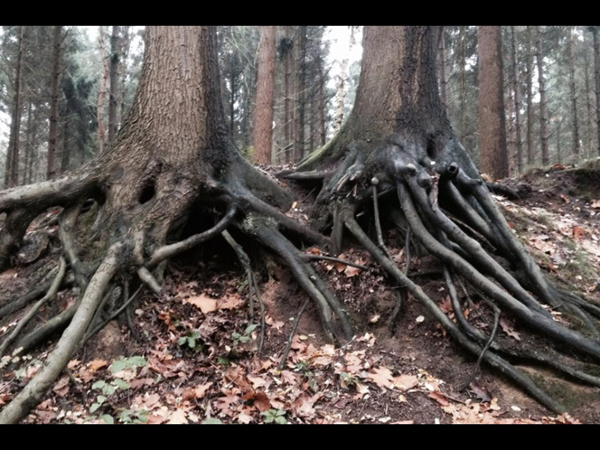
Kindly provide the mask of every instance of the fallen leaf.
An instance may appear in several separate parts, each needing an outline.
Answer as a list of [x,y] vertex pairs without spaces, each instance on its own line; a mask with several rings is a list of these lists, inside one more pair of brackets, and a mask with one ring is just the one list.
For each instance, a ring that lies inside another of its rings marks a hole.
[[97,360],[90,361],[87,365],[92,373],[93,373],[99,370],[99,369],[108,365],[108,362],[104,360],[99,359],[95,359]]
[[519,341],[521,340],[520,335],[519,333],[515,331],[512,327],[505,319],[501,318],[499,322],[502,329],[507,335]]
[[254,405],[258,408],[260,412],[267,411],[271,409],[271,404],[269,399],[264,392],[250,392],[243,397],[243,400],[252,400]]
[[418,385],[418,377],[411,375],[402,375],[393,378],[393,383],[395,387],[401,390],[408,390]]
[[592,208],[596,209],[600,209],[600,200],[596,200],[592,202],[591,207]]
[[471,383],[470,385],[469,383],[469,388],[476,396],[481,402],[485,402],[486,403],[491,401],[492,397],[490,393],[485,386],[480,386],[475,383]]
[[572,229],[572,236],[576,239],[580,240],[583,236],[585,232],[584,228],[580,227],[581,226],[574,225]]
[[69,379],[66,375],[58,381],[54,387],[53,390],[56,394],[62,397],[63,397],[68,393],[69,389]]
[[240,296],[236,295],[231,295],[233,296],[228,297],[224,300],[219,300],[218,305],[218,309],[222,309],[229,310],[236,309],[245,304],[245,302]]
[[383,367],[374,368],[367,375],[369,379],[379,386],[383,388],[393,389],[394,385],[394,378],[390,369]]
[[185,302],[193,305],[201,310],[205,314],[212,312],[217,310],[217,301],[205,295],[200,295],[198,296],[191,297],[185,300]]
[[442,406],[446,406],[450,405],[450,403],[448,399],[445,395],[438,391],[434,391],[429,394],[430,395],[428,396],[437,402]]
[[351,266],[346,266],[345,271],[344,269],[344,274],[349,278],[359,275],[362,270],[359,268]]
[[166,423],[171,424],[188,424],[187,416],[185,411],[181,409],[178,409],[170,414],[168,417],[169,421]]

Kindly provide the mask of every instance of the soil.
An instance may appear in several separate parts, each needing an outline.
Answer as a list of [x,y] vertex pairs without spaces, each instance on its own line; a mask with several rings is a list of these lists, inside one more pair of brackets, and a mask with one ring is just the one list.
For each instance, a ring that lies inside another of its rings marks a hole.
[[[348,309],[357,334],[351,342],[335,348],[323,339],[318,313],[311,303],[302,315],[284,371],[277,368],[297,314],[307,297],[281,262],[267,258],[268,264],[258,264],[266,254],[234,234],[252,258],[266,310],[265,341],[261,358],[256,356],[260,328],[248,329],[248,325],[259,322],[248,317],[248,288],[243,271],[223,239],[218,239],[168,264],[161,297],[145,292],[133,307],[133,331],[125,319],[110,323],[68,366],[76,382],[62,376],[42,403],[24,421],[30,423],[139,422],[162,423],[199,423],[218,420],[223,423],[261,423],[277,422],[304,423],[600,423],[600,389],[563,380],[545,369],[520,366],[569,408],[570,414],[556,417],[494,371],[482,366],[472,384],[462,389],[476,369],[476,357],[461,350],[411,296],[403,304],[394,335],[390,333],[389,319],[396,301],[397,288],[363,250],[347,246],[340,257],[370,267],[365,271],[326,261],[312,263]],[[517,181],[531,185],[530,197],[515,201],[499,199],[512,225],[542,265],[562,287],[576,290],[592,301],[600,303],[600,207],[597,189],[581,186],[581,177],[560,169],[528,175]],[[56,264],[56,251],[51,248],[37,262],[0,273],[0,307],[35,284]],[[12,364],[0,374],[0,408],[34,375],[49,346]],[[413,257],[409,275],[422,286],[427,294],[449,312],[446,289],[436,260],[430,257]],[[527,345],[535,351],[548,352],[551,345],[507,317],[497,339]],[[471,290],[473,305],[465,304],[469,319],[486,334],[491,332],[493,315]],[[306,221],[314,194],[289,182],[299,198],[288,215]],[[390,229],[385,236],[389,251],[403,269],[405,262],[403,245]],[[123,379],[128,387],[107,394],[99,407],[100,382],[113,383]],[[133,364],[116,371],[115,360],[131,361],[134,356],[142,356],[144,364]],[[2,334],[23,314],[23,310],[0,324]],[[58,298],[59,307],[64,307],[72,298],[66,291]],[[51,317],[52,305],[40,312],[39,322]]]

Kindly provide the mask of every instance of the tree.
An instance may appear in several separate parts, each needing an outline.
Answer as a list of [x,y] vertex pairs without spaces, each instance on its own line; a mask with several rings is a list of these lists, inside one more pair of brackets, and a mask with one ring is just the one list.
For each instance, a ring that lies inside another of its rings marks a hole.
[[575,78],[575,68],[573,44],[573,27],[568,27],[568,33],[567,48],[568,56],[569,78],[570,93],[572,120],[572,125],[573,145],[572,152],[578,159],[581,152],[581,146],[577,106],[577,96]]
[[[0,413],[0,423],[16,422],[41,399],[78,347],[115,314],[127,307],[137,294],[123,295],[121,307],[104,318],[98,309],[107,291],[120,284],[124,293],[139,283],[158,293],[166,259],[220,234],[232,245],[252,279],[247,255],[226,229],[233,226],[283,259],[318,309],[326,339],[338,343],[354,335],[346,310],[307,261],[313,259],[298,250],[283,233],[292,233],[306,243],[327,244],[324,235],[293,220],[280,211],[291,205],[291,195],[246,162],[235,149],[224,117],[217,60],[216,33],[214,27],[149,27],[146,32],[146,53],[137,96],[117,138],[95,161],[56,180],[0,192],[0,212],[8,213],[0,238],[0,263],[8,264],[31,220],[51,206],[63,206],[58,233],[64,253],[50,285],[59,284],[67,266],[83,294],[77,302],[14,345],[26,352],[32,340],[59,322],[68,327],[36,376]],[[364,38],[365,53],[355,108],[334,140],[299,164],[314,171],[294,171],[286,177],[323,183],[313,211],[331,234],[332,252],[339,251],[346,228],[403,289],[404,295],[409,291],[459,344],[503,373],[554,412],[565,410],[507,360],[521,357],[548,364],[581,380],[598,379],[556,362],[551,350],[540,356],[489,338],[467,321],[458,302],[453,276],[461,276],[492,301],[497,319],[500,307],[537,331],[597,361],[600,357],[599,341],[559,324],[540,304],[540,300],[563,313],[589,319],[579,306],[588,305],[576,295],[564,293],[548,283],[498,210],[472,162],[456,137],[442,106],[437,85],[435,27],[365,27]],[[387,255],[379,215],[379,200],[388,201],[386,218],[401,221],[401,226],[444,263],[446,280],[459,324],[453,322],[425,292],[405,275]],[[82,259],[73,230],[85,200],[95,199],[99,251]],[[176,237],[187,217],[198,211],[212,219],[220,217],[216,225],[182,240]],[[358,214],[376,223],[377,245],[362,229]],[[520,272],[521,283],[485,250],[493,246],[511,269]],[[459,216],[473,237],[466,234],[449,217]],[[23,328],[23,319],[14,329]]]
[[119,93],[119,89],[120,85],[119,80],[120,68],[122,63],[121,58],[122,47],[121,40],[121,26],[113,26],[110,43],[110,51],[109,78],[110,82],[109,99],[108,132],[108,143],[113,142],[117,134],[119,123],[118,117]]
[[544,72],[544,62],[543,33],[541,27],[536,27],[537,34],[536,57],[538,73],[538,77],[540,101],[540,129],[542,153],[542,165],[547,166],[549,162],[548,133],[547,128],[548,122],[546,92]]
[[[0,261],[5,268],[32,219],[51,206],[64,206],[59,233],[65,254],[83,293],[81,300],[61,315],[69,317],[68,326],[40,373],[0,412],[0,423],[17,422],[39,400],[63,369],[86,335],[99,304],[119,272],[132,270],[156,292],[160,291],[158,281],[160,274],[150,272],[168,258],[221,232],[244,212],[245,219],[238,223],[244,232],[280,252],[293,266],[301,285],[310,290],[326,322],[332,321],[332,307],[323,297],[333,298],[327,289],[314,287],[320,278],[300,259],[300,254],[278,230],[277,226],[290,229],[308,242],[325,242],[323,237],[288,218],[274,206],[290,208],[290,195],[242,159],[232,143],[224,117],[219,87],[215,27],[147,27],[143,70],[136,99],[115,142],[93,162],[56,180],[1,192],[0,211],[8,213],[0,238]],[[101,208],[98,218],[105,248],[97,261],[82,261],[72,231],[83,203],[93,197]],[[224,216],[214,228],[174,244],[167,244],[168,232],[201,205],[220,210]],[[339,302],[334,302],[340,315]],[[17,347],[27,347],[17,341]]]
[[[488,346],[490,339],[470,324],[462,313],[454,281],[455,275],[464,278],[493,302],[497,315],[501,308],[546,337],[565,344],[591,357],[597,362],[600,358],[600,345],[598,341],[557,323],[549,315],[544,304],[563,309],[564,313],[590,330],[595,328],[588,312],[591,305],[573,294],[562,291],[546,278],[525,249],[495,204],[486,185],[455,135],[446,115],[439,95],[436,67],[437,33],[434,27],[413,26],[409,27],[365,27],[363,41],[364,54],[359,86],[353,111],[342,129],[329,143],[303,160],[294,171],[281,172],[280,176],[288,179],[311,182],[322,181],[322,187],[312,211],[322,230],[331,232],[332,253],[336,254],[342,250],[344,233],[349,232],[405,291],[410,293],[460,345],[503,373],[552,411],[565,411],[563,407],[508,361],[520,356],[554,368],[565,374],[576,373],[579,380],[588,377],[579,370],[557,363],[557,356],[535,355],[523,348],[514,351],[497,342]],[[443,263],[445,279],[457,319],[456,325],[425,292],[399,269],[388,253],[383,238],[379,201],[386,201],[385,219],[404,230],[402,239],[415,240]],[[375,242],[363,230],[355,216],[366,214],[374,222]],[[497,255],[509,262],[513,269],[506,270],[481,246],[491,242]],[[392,318],[392,323],[402,305],[401,297]]]
[[480,68],[479,73],[479,112],[480,118],[479,122],[480,138],[480,166],[482,171],[497,179],[509,177],[508,154],[506,136],[504,98],[504,91],[501,31],[501,26],[478,26]]
[[521,133],[521,116],[520,112],[521,108],[521,90],[519,82],[518,60],[518,56],[515,32],[515,26],[510,26],[511,38],[511,58],[512,80],[512,86],[514,102],[515,130],[517,165],[517,171],[519,174],[522,170],[523,164],[522,140]]
[[18,185],[19,181],[19,169],[20,136],[22,109],[22,86],[23,82],[22,69],[23,53],[25,30],[25,26],[19,26],[17,32],[17,55],[15,68],[13,106],[11,117],[11,121],[9,141],[5,169],[5,187],[12,187]]
[[593,35],[594,59],[595,86],[596,108],[596,124],[597,136],[598,156],[600,156],[600,37],[598,36],[600,27],[596,26],[590,28]]
[[51,81],[50,104],[50,126],[48,142],[47,180],[50,180],[54,178],[59,170],[58,166],[57,149],[58,121],[58,95],[59,91],[60,61],[62,34],[62,26],[55,26],[53,36],[53,45],[52,66]]
[[254,162],[258,164],[270,164],[272,152],[274,104],[275,74],[276,38],[276,26],[262,26],[260,29],[260,40],[258,54],[258,69],[256,103],[257,103],[253,131]]

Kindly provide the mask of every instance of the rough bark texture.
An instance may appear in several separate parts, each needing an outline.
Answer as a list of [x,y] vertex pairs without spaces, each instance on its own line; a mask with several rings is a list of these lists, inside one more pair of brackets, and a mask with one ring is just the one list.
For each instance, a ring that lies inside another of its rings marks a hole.
[[533,103],[533,57],[532,48],[533,44],[531,27],[527,26],[526,53],[526,65],[527,71],[526,75],[527,97],[527,164],[531,167],[535,162],[535,152],[533,136],[533,122],[534,118]]
[[306,88],[306,64],[307,42],[307,26],[298,26],[298,40],[296,64],[296,81],[295,85],[296,89],[295,97],[296,103],[295,137],[294,154],[294,163],[304,157],[305,149],[305,126]]
[[509,176],[508,157],[506,139],[505,116],[503,89],[503,70],[501,32],[501,26],[478,26],[479,73],[479,121],[480,143],[480,163],[481,171],[496,179],[500,179]]
[[253,132],[254,160],[255,164],[270,164],[272,155],[273,125],[274,110],[275,70],[276,42],[276,26],[262,26],[260,29],[260,39],[258,53],[258,68],[256,102]]
[[595,85],[596,109],[596,120],[597,142],[597,152],[600,157],[600,40],[598,27],[594,27],[593,30],[594,61]]
[[20,138],[22,107],[22,64],[25,30],[25,26],[20,26],[18,36],[18,54],[15,69],[14,88],[13,107],[11,117],[11,121],[10,132],[5,169],[5,188],[9,188],[18,185],[19,181],[19,160]]
[[116,137],[119,125],[118,119],[119,89],[119,77],[121,62],[121,26],[113,26],[112,29],[110,44],[110,64],[109,77],[110,81],[109,100],[108,129],[108,136],[107,143],[112,143]]
[[61,42],[62,26],[55,26],[53,36],[52,70],[51,77],[50,108],[50,116],[49,120],[50,124],[49,132],[48,145],[47,178],[49,180],[53,179],[57,174],[58,170],[57,144],[58,128],[58,89],[60,72],[59,67],[61,48]]
[[520,112],[521,108],[521,93],[519,79],[519,73],[517,64],[518,60],[518,55],[515,34],[515,27],[511,25],[511,48],[512,70],[512,86],[514,98],[515,133],[516,143],[516,155],[517,171],[520,173],[523,167],[523,150],[521,130],[521,116]]
[[365,26],[363,33],[363,55],[362,68],[354,106],[350,115],[339,133],[325,146],[307,157],[298,167],[302,170],[310,170],[321,164],[323,160],[337,160],[348,148],[350,144],[365,144],[365,148],[373,148],[377,143],[381,143],[393,135],[402,134],[404,139],[410,136],[415,146],[433,151],[436,145],[429,145],[431,141],[440,142],[452,135],[451,126],[443,110],[439,93],[436,66],[437,50],[436,29],[431,27],[377,27]]
[[578,115],[577,100],[577,94],[575,78],[575,66],[573,50],[573,27],[569,27],[568,45],[567,48],[568,52],[569,74],[569,82],[571,106],[572,130],[572,136],[573,142],[572,153],[578,158],[581,152],[581,145]]
[[546,91],[544,73],[543,50],[542,35],[540,27],[537,27],[537,37],[536,56],[538,73],[538,77],[540,101],[540,127],[542,156],[542,165],[547,166],[549,163],[548,133],[547,126],[548,122],[547,113]]
[[446,64],[446,56],[445,52],[446,44],[445,39],[444,28],[442,25],[440,28],[439,50],[440,72],[440,90],[442,102],[445,110],[447,111],[447,87]]

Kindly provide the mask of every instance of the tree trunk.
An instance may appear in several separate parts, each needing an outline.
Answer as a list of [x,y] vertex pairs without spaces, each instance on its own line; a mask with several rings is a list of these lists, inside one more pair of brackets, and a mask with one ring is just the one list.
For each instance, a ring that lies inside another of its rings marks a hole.
[[572,130],[573,142],[572,153],[579,159],[581,151],[581,145],[579,127],[577,104],[577,96],[575,78],[575,66],[573,50],[573,27],[569,27],[568,46],[567,45],[569,70],[569,80],[572,122]]
[[108,136],[107,143],[111,144],[114,140],[117,134],[119,127],[118,117],[119,91],[119,78],[121,62],[121,50],[122,46],[121,41],[121,26],[113,26],[110,42],[110,54],[109,77],[110,81],[109,100],[108,129]]
[[25,30],[25,26],[19,26],[17,45],[18,51],[15,69],[13,107],[11,118],[11,122],[5,170],[5,187],[10,188],[19,184],[19,160],[20,136],[22,109],[22,82],[23,84],[22,65]]
[[281,47],[284,66],[284,140],[285,158],[285,163],[290,163],[293,152],[294,132],[294,122],[292,76],[293,52],[294,43],[291,26],[284,26],[284,35]]
[[497,180],[509,176],[505,121],[503,69],[501,31],[501,26],[478,26],[479,68],[479,120],[481,170]]
[[521,131],[521,118],[520,114],[521,106],[521,92],[519,80],[518,65],[517,66],[518,58],[514,26],[511,26],[511,48],[512,70],[512,81],[514,100],[515,128],[516,150],[516,154],[517,172],[521,174],[523,166],[523,149]]
[[276,37],[276,26],[262,26],[260,29],[260,39],[258,51],[258,70],[255,114],[253,132],[254,162],[258,164],[266,165],[271,163],[272,152],[274,105],[275,77]]
[[321,57],[319,57],[318,62],[318,74],[319,78],[318,91],[318,107],[317,105],[319,117],[318,121],[319,129],[320,145],[323,146],[326,144],[327,138],[327,134],[326,119],[327,115],[326,111],[325,90],[325,77],[323,69],[323,62]]
[[542,154],[542,165],[546,167],[549,163],[548,135],[547,126],[548,121],[547,116],[547,108],[546,93],[544,73],[542,33],[540,27],[537,27],[537,41],[536,54],[538,75],[540,102],[540,126]]
[[306,63],[307,41],[307,26],[299,26],[298,31],[298,47],[296,63],[296,93],[295,97],[296,101],[296,111],[297,111],[295,123],[295,152],[294,163],[304,157],[305,141],[305,124],[306,86]]
[[594,146],[593,124],[593,111],[591,94],[592,96],[592,90],[590,80],[590,67],[589,54],[586,47],[584,54],[584,73],[586,109],[587,127],[587,148],[583,157],[591,158]]
[[118,99],[117,116],[116,121],[119,128],[122,126],[123,121],[123,117],[125,113],[125,96],[128,60],[131,42],[130,33],[130,26],[122,26],[122,36],[120,40],[121,45],[120,49],[120,53],[122,60],[119,66],[119,77],[120,83],[118,91]]
[[598,27],[593,27],[593,35],[594,57],[595,86],[596,108],[596,120],[597,142],[597,152],[600,157],[600,42],[599,31]]
[[49,180],[53,179],[58,173],[57,143],[58,129],[58,90],[60,71],[59,67],[61,48],[61,42],[62,26],[54,26],[52,62],[51,84],[50,101],[50,123],[48,145],[47,178]]
[[444,28],[442,25],[440,28],[439,51],[440,83],[440,90],[442,102],[445,110],[447,111],[447,87],[446,64],[446,54],[445,50],[446,46]]
[[526,68],[527,72],[526,76],[527,98],[527,163],[531,168],[535,163],[535,152],[533,136],[533,123],[534,119],[533,108],[533,60],[532,51],[533,47],[532,31],[530,26],[525,27],[527,31],[526,52]]
[[104,33],[103,26],[100,26],[98,39],[99,45],[99,52],[102,69],[102,78],[97,102],[98,144],[99,153],[103,153],[106,136],[104,124],[104,102],[109,74],[109,68],[105,60],[105,52]]

